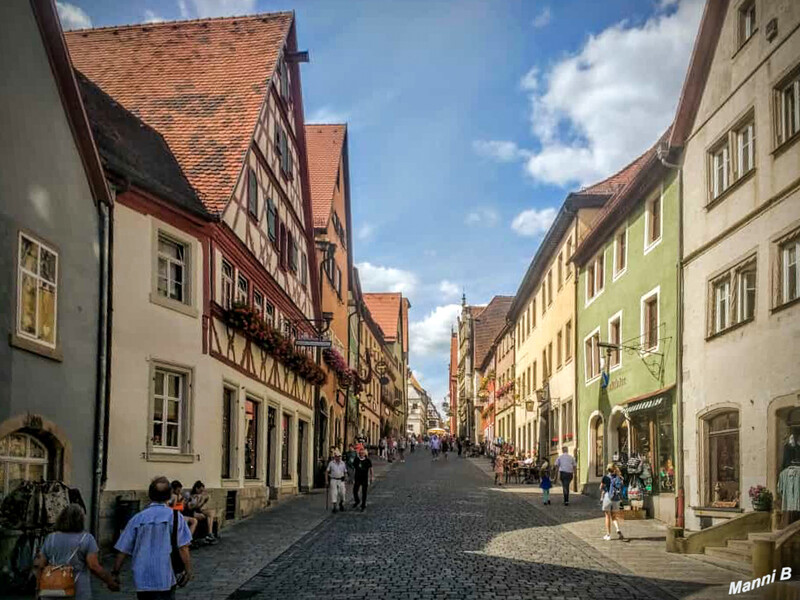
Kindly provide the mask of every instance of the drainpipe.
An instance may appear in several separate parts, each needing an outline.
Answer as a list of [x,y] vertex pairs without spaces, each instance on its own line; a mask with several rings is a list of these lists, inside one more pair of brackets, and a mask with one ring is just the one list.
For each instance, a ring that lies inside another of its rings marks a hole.
[[680,164],[667,162],[668,153],[659,148],[657,154],[662,164],[669,169],[677,171],[678,182],[679,222],[679,250],[677,276],[678,301],[677,306],[677,320],[676,377],[676,397],[677,419],[676,446],[677,446],[676,465],[678,485],[678,490],[676,500],[676,519],[675,524],[677,528],[685,528],[684,452],[683,447],[683,420],[684,422],[682,393],[683,339],[684,318],[683,299],[683,265],[682,261],[684,252],[683,235],[683,172]]
[[[110,291],[110,282],[112,274],[111,260],[113,246],[112,227],[112,207],[100,201],[98,205],[99,269],[100,278],[99,285],[98,347],[95,419],[94,468],[91,504],[90,527],[93,534],[99,538],[100,516],[100,507],[102,488],[105,481],[108,422],[108,410],[110,399],[110,361],[111,321],[110,316],[112,307]],[[113,197],[116,193],[112,187],[111,192]]]

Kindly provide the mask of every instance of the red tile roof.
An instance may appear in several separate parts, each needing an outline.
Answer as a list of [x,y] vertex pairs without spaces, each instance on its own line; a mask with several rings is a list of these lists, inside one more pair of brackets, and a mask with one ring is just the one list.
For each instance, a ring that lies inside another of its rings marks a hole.
[[372,317],[383,333],[384,339],[388,342],[393,342],[397,340],[402,296],[402,293],[365,293],[363,296],[364,301]]
[[325,228],[331,215],[333,195],[340,163],[347,126],[343,124],[329,125],[307,124],[305,130],[314,227]]
[[661,164],[658,155],[658,147],[666,144],[669,139],[672,127],[671,125],[662,135],[656,143],[626,168],[629,172],[628,180],[606,203],[593,222],[591,228],[577,247],[573,255],[573,261],[580,266],[589,256],[595,252],[605,237],[616,227],[619,220],[631,205],[641,199],[641,194],[647,192],[648,183],[652,183],[652,173],[658,172],[658,168],[665,169]]
[[495,296],[475,320],[474,331],[475,366],[481,369],[489,354],[493,343],[506,323],[506,318],[514,298],[513,296]]
[[642,154],[620,170],[612,175],[601,181],[581,189],[574,195],[606,195],[611,196],[620,190],[632,180],[641,169],[649,156],[650,148]]
[[74,65],[118,102],[162,135],[207,209],[218,214],[224,209],[233,191],[278,59],[292,25],[293,13],[286,12],[250,16],[112,27],[64,32]]

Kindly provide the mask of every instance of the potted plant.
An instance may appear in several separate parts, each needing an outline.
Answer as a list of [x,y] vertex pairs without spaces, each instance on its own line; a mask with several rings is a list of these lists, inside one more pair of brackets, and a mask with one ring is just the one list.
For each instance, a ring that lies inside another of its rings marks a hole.
[[768,489],[760,485],[752,486],[749,490],[749,495],[751,499],[753,508],[756,511],[770,511],[772,507],[773,494]]

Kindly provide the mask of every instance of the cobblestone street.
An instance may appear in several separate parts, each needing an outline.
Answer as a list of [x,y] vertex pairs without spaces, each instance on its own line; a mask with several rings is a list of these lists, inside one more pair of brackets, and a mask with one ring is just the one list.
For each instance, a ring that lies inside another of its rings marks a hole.
[[533,504],[532,486],[492,488],[485,459],[467,460],[454,457],[434,463],[423,453],[416,453],[406,464],[397,464],[371,497],[367,512],[350,511],[330,517],[238,589],[230,598],[374,598],[394,594],[412,598],[613,598],[715,598],[727,595],[727,584],[744,576],[685,556],[666,555],[663,540],[652,541],[646,525],[637,527],[636,535],[649,537],[629,542],[605,542],[606,548],[580,539],[581,533],[599,538],[603,534],[590,517],[588,527],[582,527],[590,501],[577,497],[572,508],[553,505],[546,508]]

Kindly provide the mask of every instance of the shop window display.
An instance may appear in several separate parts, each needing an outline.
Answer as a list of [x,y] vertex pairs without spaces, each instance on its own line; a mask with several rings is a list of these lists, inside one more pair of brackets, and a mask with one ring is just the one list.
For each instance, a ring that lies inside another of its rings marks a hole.
[[736,410],[715,415],[709,418],[706,423],[708,456],[707,489],[707,497],[710,501],[710,505],[716,507],[739,507],[740,462],[739,457],[739,416]]
[[671,404],[665,403],[659,405],[657,410],[645,410],[633,412],[630,416],[630,456],[628,460],[628,474],[637,480],[630,483],[639,485],[643,494],[674,493],[675,488],[673,428]]
[[783,513],[783,519],[782,526],[786,526],[800,519],[800,407],[782,410],[778,412],[779,465],[780,469],[776,488],[780,499],[780,508]]
[[595,466],[595,475],[601,478],[604,474],[604,464],[603,443],[604,439],[603,420],[598,418],[595,424],[595,454],[594,458]]

